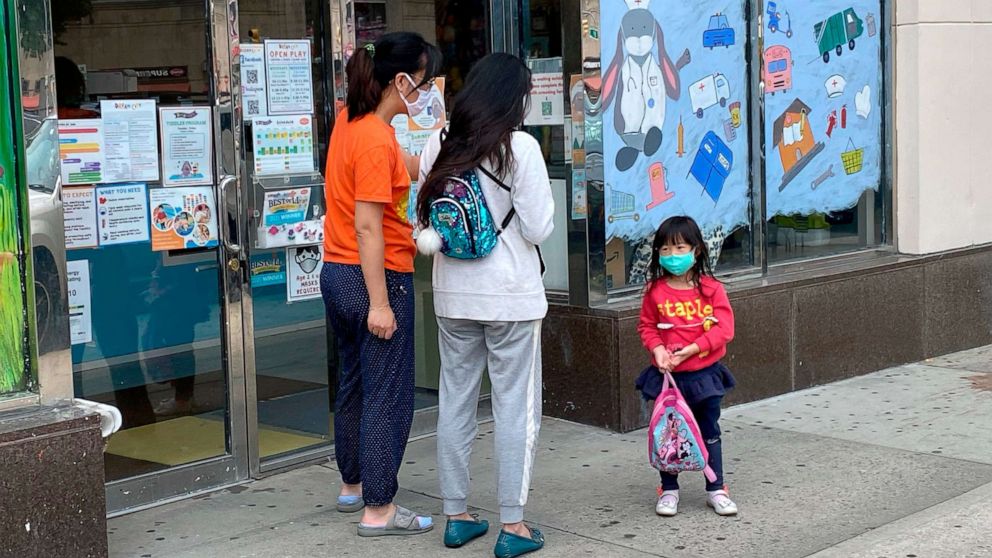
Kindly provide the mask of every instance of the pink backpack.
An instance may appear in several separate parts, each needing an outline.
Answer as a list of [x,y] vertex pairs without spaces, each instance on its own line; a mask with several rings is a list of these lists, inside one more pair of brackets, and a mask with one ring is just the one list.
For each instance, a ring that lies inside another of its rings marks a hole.
[[650,423],[648,444],[649,460],[652,466],[660,471],[673,474],[688,471],[702,471],[708,480],[712,482],[716,480],[716,475],[708,465],[708,452],[696,421],[688,405],[679,390],[670,372],[664,372],[664,381],[662,390],[656,400]]

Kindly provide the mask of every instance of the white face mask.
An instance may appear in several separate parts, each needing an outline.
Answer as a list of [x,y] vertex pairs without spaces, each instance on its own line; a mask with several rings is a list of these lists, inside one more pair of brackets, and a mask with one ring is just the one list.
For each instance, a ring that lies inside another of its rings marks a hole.
[[[408,109],[408,114],[413,115],[419,114],[425,110],[431,102],[431,96],[428,91],[424,91],[416,88],[417,82],[408,74],[403,74],[403,77],[410,83],[411,87],[415,88],[414,91],[407,95],[401,93],[401,97]],[[414,92],[418,95],[412,102],[409,97]]]

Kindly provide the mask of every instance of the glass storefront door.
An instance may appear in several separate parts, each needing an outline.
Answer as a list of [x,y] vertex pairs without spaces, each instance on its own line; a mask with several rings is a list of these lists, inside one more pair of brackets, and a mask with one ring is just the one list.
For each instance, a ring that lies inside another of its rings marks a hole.
[[[337,361],[319,293],[326,144],[346,91],[344,69],[348,54],[387,31],[415,30],[437,44],[445,55],[444,102],[448,106],[474,62],[494,49],[493,5],[487,0],[419,0],[354,2],[350,0],[92,0],[56,14],[54,61],[62,152],[74,380],[76,396],[117,405],[124,416],[124,428],[110,438],[106,454],[109,510],[113,513],[255,477],[293,464],[333,455],[332,414]],[[430,284],[430,260],[417,260],[416,407],[415,435],[432,431],[440,366]],[[94,141],[111,153],[96,166],[88,149]],[[416,141],[401,138],[416,153]]]
[[[239,122],[231,76],[232,56],[231,13],[236,4],[225,2],[92,0],[56,9],[54,74],[57,89],[65,222],[75,396],[116,405],[123,412],[124,428],[110,438],[105,454],[109,511],[114,512],[248,478],[248,464],[243,351],[242,294],[245,272],[241,248]],[[26,13],[47,3],[26,2]]]

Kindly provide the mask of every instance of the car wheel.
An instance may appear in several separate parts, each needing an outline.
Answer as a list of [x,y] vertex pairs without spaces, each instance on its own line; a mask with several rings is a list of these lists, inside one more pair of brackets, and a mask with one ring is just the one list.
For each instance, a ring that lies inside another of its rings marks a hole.
[[39,355],[67,346],[67,331],[62,331],[60,326],[63,322],[66,314],[58,269],[51,254],[46,250],[37,250],[34,256],[34,279],[38,345]]

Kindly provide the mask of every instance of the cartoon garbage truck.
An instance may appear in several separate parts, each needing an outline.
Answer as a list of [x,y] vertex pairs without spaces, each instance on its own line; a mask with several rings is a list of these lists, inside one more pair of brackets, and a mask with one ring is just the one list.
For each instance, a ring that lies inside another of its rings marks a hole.
[[730,94],[729,82],[723,74],[719,73],[707,76],[693,83],[689,87],[689,94],[693,113],[699,118],[702,118],[705,110],[719,103],[721,107],[725,107]]
[[821,57],[825,63],[829,62],[831,49],[839,58],[843,51],[843,47],[846,43],[850,51],[855,49],[855,39],[859,38],[864,32],[864,24],[853,8],[848,8],[842,12],[838,12],[824,20],[814,25],[814,34]]

